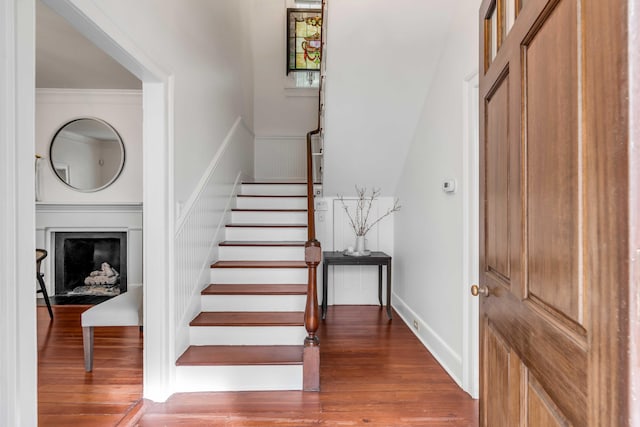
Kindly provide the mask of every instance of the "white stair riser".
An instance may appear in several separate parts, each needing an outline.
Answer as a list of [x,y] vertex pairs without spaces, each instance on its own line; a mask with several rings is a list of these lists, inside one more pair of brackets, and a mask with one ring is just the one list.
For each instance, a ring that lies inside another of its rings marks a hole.
[[254,366],[177,366],[176,371],[176,392],[255,391],[278,390],[302,390],[303,365],[268,365]]
[[301,268],[211,268],[211,283],[238,284],[280,284],[284,283],[289,284],[295,284],[306,283],[308,280],[308,273],[307,269]]
[[203,295],[201,298],[202,311],[209,312],[225,312],[229,311],[240,312],[252,311],[261,312],[268,312],[305,311],[306,295]]
[[232,241],[306,241],[308,232],[307,228],[301,227],[263,227],[226,227],[225,235],[225,239]]
[[198,346],[201,345],[302,345],[307,334],[304,326],[286,326],[262,327],[240,326],[189,326],[190,344]]
[[233,224],[307,224],[307,212],[299,212],[255,211],[233,211],[231,216]]
[[219,246],[219,260],[238,260],[242,261],[247,260],[276,260],[285,261],[289,260],[294,261],[304,261],[304,247],[300,246],[249,246]]
[[307,209],[307,199],[298,197],[274,197],[270,198],[262,197],[238,197],[236,200],[236,207],[239,209]]
[[306,184],[242,184],[240,194],[247,195],[307,195],[307,188]]

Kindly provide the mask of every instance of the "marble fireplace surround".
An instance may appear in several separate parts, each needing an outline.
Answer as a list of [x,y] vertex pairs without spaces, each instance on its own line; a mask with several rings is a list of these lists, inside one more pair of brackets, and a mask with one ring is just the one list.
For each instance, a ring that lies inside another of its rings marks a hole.
[[36,206],[36,247],[46,249],[49,255],[43,262],[42,271],[45,275],[45,281],[49,295],[55,295],[55,232],[127,232],[127,266],[128,286],[143,283],[142,270],[143,261],[142,250],[143,243],[142,210],[142,203],[111,203],[105,204],[95,203],[89,204],[38,202]]

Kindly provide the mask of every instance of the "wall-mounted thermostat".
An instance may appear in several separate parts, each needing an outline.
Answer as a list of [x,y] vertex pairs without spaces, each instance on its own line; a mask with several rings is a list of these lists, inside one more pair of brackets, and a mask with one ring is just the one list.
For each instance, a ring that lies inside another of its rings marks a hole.
[[442,190],[446,193],[455,193],[456,189],[456,181],[454,180],[444,180],[442,184]]

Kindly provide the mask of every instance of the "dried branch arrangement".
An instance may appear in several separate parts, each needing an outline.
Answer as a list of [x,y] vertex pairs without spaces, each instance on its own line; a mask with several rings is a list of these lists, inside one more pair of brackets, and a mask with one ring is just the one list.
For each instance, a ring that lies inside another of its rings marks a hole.
[[356,203],[355,212],[352,213],[346,203],[344,197],[339,195],[338,198],[341,202],[356,236],[365,236],[368,231],[380,221],[394,212],[400,210],[401,206],[396,198],[392,207],[388,209],[385,213],[378,218],[370,221],[370,215],[373,202],[379,197],[381,190],[373,188],[368,196],[366,187],[360,188],[356,185],[355,187],[357,196]]

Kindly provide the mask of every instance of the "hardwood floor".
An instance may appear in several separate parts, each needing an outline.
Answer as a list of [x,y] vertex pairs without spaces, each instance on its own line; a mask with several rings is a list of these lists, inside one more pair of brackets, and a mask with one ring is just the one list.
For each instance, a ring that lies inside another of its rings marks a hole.
[[[176,394],[164,403],[146,403],[144,417],[136,424],[144,427],[167,426],[278,426],[341,425],[461,427],[477,426],[477,404],[454,383],[398,317],[389,322],[384,311],[376,306],[339,306],[329,308],[326,320],[321,323],[321,393],[291,392],[257,392]],[[83,370],[80,313],[85,309],[71,306],[54,308],[56,318],[50,328],[46,308],[38,307],[39,381],[39,409],[40,425],[113,426],[140,397],[142,376],[142,340],[137,328],[96,328],[95,369],[91,375]]]
[[94,343],[94,371],[88,374],[84,369],[82,334],[80,319],[81,313],[91,306],[53,305],[54,320],[50,321],[46,307],[37,307],[38,325],[38,414],[40,426],[114,426],[142,396],[142,335],[138,327],[105,327],[95,328]]
[[321,340],[321,393],[283,392],[206,393],[173,395],[165,404],[150,404],[140,422],[142,427],[168,426],[256,426],[360,425],[383,426],[477,426],[477,402],[473,400],[456,385],[399,318],[389,322],[384,311],[376,306],[339,306],[329,308],[327,318],[321,325],[319,336]]

